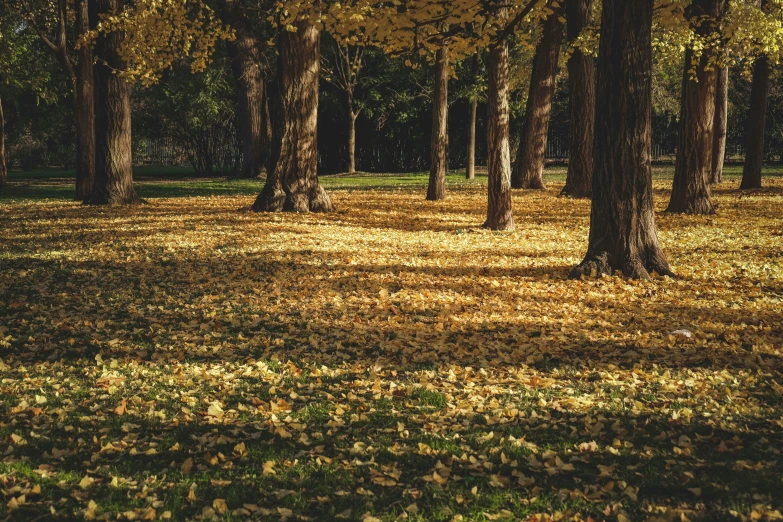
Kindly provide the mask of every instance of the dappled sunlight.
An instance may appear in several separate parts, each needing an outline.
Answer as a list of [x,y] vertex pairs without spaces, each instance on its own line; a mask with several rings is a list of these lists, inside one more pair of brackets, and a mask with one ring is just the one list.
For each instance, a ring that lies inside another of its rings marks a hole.
[[61,517],[127,518],[160,517],[167,511],[189,518],[218,516],[362,520],[369,510],[377,517],[429,520],[498,519],[542,513],[566,518],[701,519],[780,516],[783,436],[783,275],[780,218],[782,179],[765,179],[766,190],[748,193],[717,189],[715,216],[664,215],[669,181],[655,181],[661,243],[678,277],[639,282],[612,277],[586,281],[567,281],[568,271],[582,259],[587,242],[590,202],[557,198],[563,183],[551,183],[547,191],[514,191],[515,232],[484,231],[486,189],[477,185],[449,187],[446,202],[427,203],[421,190],[331,190],[336,213],[291,215],[247,212],[253,198],[234,196],[158,199],[134,208],[86,208],[74,203],[44,202],[0,206],[0,402],[0,436],[10,444],[0,465],[0,481],[21,514],[45,513],[50,507]]

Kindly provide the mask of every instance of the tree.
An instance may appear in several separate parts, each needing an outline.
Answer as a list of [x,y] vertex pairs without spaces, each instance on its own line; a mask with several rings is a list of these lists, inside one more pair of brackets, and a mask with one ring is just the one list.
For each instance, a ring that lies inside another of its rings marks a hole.
[[728,67],[719,67],[715,72],[716,77],[715,98],[715,107],[713,125],[713,134],[712,155],[710,183],[715,184],[721,183],[725,156],[728,125],[728,90],[729,82]]
[[651,159],[651,122],[652,100],[651,92],[652,54],[651,35],[654,0],[603,0],[601,34],[598,55],[595,165],[588,250],[584,260],[569,274],[573,278],[610,274],[619,269],[626,277],[646,279],[652,271],[662,274],[672,274],[659,243],[653,205]]
[[329,46],[331,56],[327,55],[323,56],[322,65],[324,79],[331,84],[345,95],[348,115],[348,150],[347,173],[352,174],[356,172],[356,122],[364,107],[356,98],[356,91],[359,85],[360,74],[364,65],[364,58],[365,48],[360,46],[352,46],[336,42]]
[[430,174],[426,199],[432,201],[445,199],[446,185],[446,177],[448,161],[448,93],[449,67],[448,48],[442,48],[437,51],[434,72],[432,105],[431,159]]
[[750,107],[746,132],[747,140],[745,161],[740,189],[746,189],[761,188],[762,182],[762,168],[764,161],[764,138],[768,100],[770,69],[768,57],[762,55],[756,61],[753,67]]
[[595,113],[595,66],[593,57],[578,44],[579,38],[591,21],[592,0],[566,0],[567,37],[573,51],[568,60],[570,125],[569,136],[569,158],[566,183],[559,195],[574,198],[589,198],[591,194],[591,186],[593,166],[593,156]]
[[553,97],[558,67],[558,60],[563,34],[563,24],[562,9],[557,0],[548,0],[547,5],[550,13],[543,24],[542,35],[534,57],[524,122],[519,147],[512,174],[512,187],[519,188],[542,189],[546,188],[543,176],[547,138]]
[[7,184],[7,166],[5,148],[5,122],[4,118],[2,97],[0,97],[0,188]]
[[236,39],[227,43],[235,79],[238,106],[236,112],[243,150],[240,177],[247,178],[255,178],[264,173],[269,154],[270,142],[266,92],[261,45],[256,37],[241,0],[220,0],[220,11],[223,22],[234,29]]
[[[708,48],[697,53],[691,47],[686,51],[683,75],[681,112],[679,138],[672,193],[667,211],[675,213],[700,214],[713,214],[715,210],[711,200],[710,183],[712,176],[712,165],[714,134],[714,120],[716,93],[716,76],[714,72],[713,51]],[[704,38],[716,32],[716,25],[724,10],[725,0],[694,0],[686,15],[696,27],[696,34]]]
[[[92,205],[113,204],[133,204],[141,201],[134,191],[132,177],[131,107],[130,102],[130,86],[127,78],[114,72],[126,69],[120,51],[126,36],[124,31],[116,30],[98,35],[95,46],[96,63],[94,67],[95,87],[95,128],[96,148],[94,185],[83,203]],[[122,11],[124,0],[90,0],[90,18],[97,21],[100,16],[105,16]]]
[[320,30],[307,19],[298,20],[289,28],[284,25],[278,37],[278,94],[274,127],[279,133],[279,140],[275,137],[274,147],[279,151],[274,153],[275,163],[262,191],[251,208],[256,211],[328,212],[334,210],[330,197],[319,183],[317,173],[317,122],[320,64]]

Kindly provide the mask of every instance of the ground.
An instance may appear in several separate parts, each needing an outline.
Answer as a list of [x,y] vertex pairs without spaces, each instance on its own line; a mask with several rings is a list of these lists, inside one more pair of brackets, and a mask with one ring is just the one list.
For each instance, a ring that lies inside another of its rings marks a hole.
[[426,175],[324,178],[338,211],[327,215],[256,214],[247,211],[261,182],[162,178],[152,171],[138,188],[149,204],[128,208],[88,208],[69,201],[71,188],[54,173],[15,174],[0,203],[0,518],[19,520],[69,519],[378,520],[742,520],[783,518],[783,219],[783,177],[764,178],[767,188],[740,194],[735,170],[715,192],[718,214],[706,218],[665,214],[671,171],[660,167],[654,187],[662,245],[678,277],[635,283],[614,277],[574,282],[565,278],[586,250],[590,202],[558,198],[563,169],[548,171],[549,191],[514,191],[515,232],[483,231],[486,178],[469,183],[450,175],[447,201],[425,202]]

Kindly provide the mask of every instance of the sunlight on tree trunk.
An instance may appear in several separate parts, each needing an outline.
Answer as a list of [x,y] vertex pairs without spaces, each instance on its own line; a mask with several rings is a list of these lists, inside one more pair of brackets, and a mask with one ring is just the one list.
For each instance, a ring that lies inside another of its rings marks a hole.
[[278,39],[278,98],[273,117],[273,133],[279,134],[279,145],[275,142],[275,165],[252,208],[256,211],[328,212],[334,209],[330,198],[318,181],[317,170],[317,126],[320,60],[320,31],[308,22],[300,22],[296,32],[282,30]]
[[[513,188],[546,189],[543,177],[546,147],[558,66],[558,60],[563,34],[562,7],[553,8],[554,13],[548,17],[543,26],[543,35],[537,47],[533,61],[530,85],[520,143],[513,169],[511,184]],[[548,5],[555,3],[551,0]]]
[[432,101],[431,162],[430,175],[426,199],[432,201],[445,199],[446,188],[448,134],[448,82],[449,78],[448,61],[448,51],[444,47],[437,51],[434,75],[434,83]]
[[[590,198],[592,189],[593,154],[595,115],[595,74],[593,57],[582,53],[581,49],[575,48],[568,60],[570,125],[569,126],[569,158],[566,183],[559,195],[574,198]],[[567,0],[566,5],[567,13],[567,35],[569,42],[574,42],[591,21],[592,0]]]
[[[134,191],[132,177],[131,105],[130,100],[130,87],[127,80],[114,72],[125,68],[119,53],[125,35],[120,31],[114,31],[107,34],[101,33],[96,40],[95,51],[97,61],[94,67],[95,79],[95,132],[96,146],[95,179],[92,191],[85,200],[85,204],[133,204],[141,201]],[[95,11],[90,16],[91,20],[97,20],[99,16],[123,11],[123,0],[92,0],[91,7]]]
[[483,226],[492,230],[513,230],[514,224],[512,213],[510,144],[509,135],[509,62],[508,43],[504,40],[490,46],[488,68],[489,82],[487,96],[488,113],[487,124],[488,168],[488,207],[487,218]]
[[729,84],[728,71],[728,67],[723,67],[715,71],[716,79],[715,104],[715,111],[713,129],[713,141],[712,158],[710,182],[713,184],[718,184],[722,182],[722,177],[725,158],[726,145],[728,121],[728,88]]
[[349,125],[348,132],[348,159],[347,172],[350,174],[356,173],[356,120],[359,115],[352,110],[353,104],[353,100],[349,96],[349,117],[348,121]]
[[470,180],[475,179],[475,162],[476,140],[476,128],[478,101],[474,97],[470,102],[468,132],[466,175],[466,179]]
[[648,279],[652,270],[661,274],[672,274],[659,244],[653,206],[651,160],[651,126],[652,104],[651,88],[652,58],[651,40],[653,0],[603,0],[602,29],[598,57],[595,166],[588,251],[582,263],[571,271],[570,278],[594,277],[620,270],[629,278]]

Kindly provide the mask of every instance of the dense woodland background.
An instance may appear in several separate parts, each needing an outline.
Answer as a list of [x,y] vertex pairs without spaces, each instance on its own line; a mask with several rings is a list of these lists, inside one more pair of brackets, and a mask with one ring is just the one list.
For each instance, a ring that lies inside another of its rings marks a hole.
[[[191,165],[198,174],[236,175],[241,164],[242,144],[236,121],[237,100],[235,82],[225,42],[221,42],[212,62],[205,72],[193,74],[186,63],[179,64],[157,84],[147,88],[138,83],[132,88],[134,164]],[[368,172],[400,172],[425,170],[429,167],[433,66],[423,61],[414,68],[406,66],[403,60],[368,48],[355,92],[355,103],[362,109],[356,121],[356,169]],[[7,160],[11,169],[32,169],[46,167],[72,168],[75,157],[75,136],[73,106],[67,80],[42,42],[31,40],[31,45],[41,46],[39,59],[47,71],[45,97],[30,91],[3,98],[6,129]],[[456,64],[449,86],[449,168],[465,166],[471,99],[478,98],[477,140],[477,164],[484,165],[486,152],[484,126],[486,111],[482,98],[486,84],[485,56],[482,56],[477,76],[472,74],[472,60]],[[348,113],[345,93],[324,78],[336,58],[336,42],[326,35],[322,42],[322,74],[318,124],[319,172],[334,173],[347,171]],[[677,145],[682,67],[657,63],[654,72],[653,156],[657,161],[673,161]],[[727,161],[742,161],[750,95],[750,81],[736,68],[730,75],[727,148]],[[569,122],[568,99],[568,74],[562,52],[549,132],[547,159],[564,160],[568,158]],[[783,76],[778,74],[771,79],[765,145],[767,162],[783,162]],[[519,47],[512,51],[512,140],[518,140],[526,103],[531,53]],[[274,69],[274,46],[265,46],[267,66]]]

